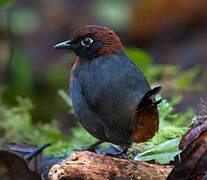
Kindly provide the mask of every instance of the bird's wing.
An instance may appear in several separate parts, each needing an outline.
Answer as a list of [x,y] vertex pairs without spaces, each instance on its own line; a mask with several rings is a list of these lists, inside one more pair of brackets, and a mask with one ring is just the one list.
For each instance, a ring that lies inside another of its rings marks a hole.
[[73,77],[72,81],[70,83],[70,93],[74,110],[75,112],[76,117],[83,126],[88,132],[94,136],[99,139],[105,139],[104,127],[103,126],[101,123],[102,121],[98,114],[94,112],[88,103],[86,98],[85,97],[82,92],[81,86],[80,86],[78,78]]
[[126,55],[122,54],[123,55],[113,55],[109,57],[103,57],[100,59],[94,60],[90,63],[94,63],[88,68],[91,68],[89,72],[91,78],[93,77],[91,81],[88,81],[84,87],[89,86],[90,83],[90,88],[86,89],[91,93],[86,93],[85,95],[87,98],[90,105],[102,119],[101,119],[105,128],[106,135],[111,138],[117,138],[117,141],[129,141],[133,134],[134,130],[133,117],[136,103],[141,100],[145,93],[151,89],[144,75],[136,66]]

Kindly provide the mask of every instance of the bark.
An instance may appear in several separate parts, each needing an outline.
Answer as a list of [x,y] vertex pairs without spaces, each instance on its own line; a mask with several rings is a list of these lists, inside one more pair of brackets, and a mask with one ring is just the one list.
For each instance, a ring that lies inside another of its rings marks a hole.
[[55,165],[50,169],[49,176],[50,180],[69,180],[67,179],[74,180],[101,180],[105,179],[112,180],[131,180],[129,179],[137,180],[141,179],[142,180],[165,180],[171,170],[171,166],[167,166],[145,163],[147,162],[139,162],[127,159],[120,159],[108,156],[101,155],[86,151],[81,152],[77,152],[73,153],[70,157],[64,160],[60,163]]

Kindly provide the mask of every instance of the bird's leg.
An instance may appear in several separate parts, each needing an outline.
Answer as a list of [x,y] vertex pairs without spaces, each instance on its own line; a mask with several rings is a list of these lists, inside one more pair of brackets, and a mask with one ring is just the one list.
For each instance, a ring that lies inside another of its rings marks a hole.
[[97,146],[103,143],[104,141],[105,140],[100,140],[95,143],[86,148],[86,150],[94,152]]
[[87,147],[77,148],[73,149],[75,150],[84,151],[88,151],[95,152],[96,147],[106,141],[104,140],[100,140],[95,143]]

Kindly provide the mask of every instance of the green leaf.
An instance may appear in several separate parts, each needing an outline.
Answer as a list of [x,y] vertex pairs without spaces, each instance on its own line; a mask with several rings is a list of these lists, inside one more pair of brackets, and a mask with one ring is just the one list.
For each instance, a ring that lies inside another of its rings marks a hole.
[[170,160],[173,160],[174,156],[181,152],[178,148],[179,142],[180,142],[180,138],[175,139],[169,140],[165,142],[150,150],[144,152],[140,154],[135,157],[135,160],[140,161],[144,161],[155,160],[155,162],[163,164],[169,163]]
[[132,60],[133,60],[133,61],[143,72],[144,68],[145,68],[152,63],[152,58],[144,51],[140,49],[136,48],[132,48],[128,49],[127,47],[126,52],[127,56]]

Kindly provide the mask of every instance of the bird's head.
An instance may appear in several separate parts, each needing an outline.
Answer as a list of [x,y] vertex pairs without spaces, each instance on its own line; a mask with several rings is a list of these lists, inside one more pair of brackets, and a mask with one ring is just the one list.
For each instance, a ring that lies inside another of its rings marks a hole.
[[123,50],[123,47],[119,37],[115,34],[113,30],[109,29],[108,27],[96,25],[88,25],[79,29],[70,40],[60,43],[54,46],[55,49],[70,49],[74,51],[76,55],[80,57],[81,59],[90,60],[94,58],[107,55],[112,55],[110,54],[116,53]]

